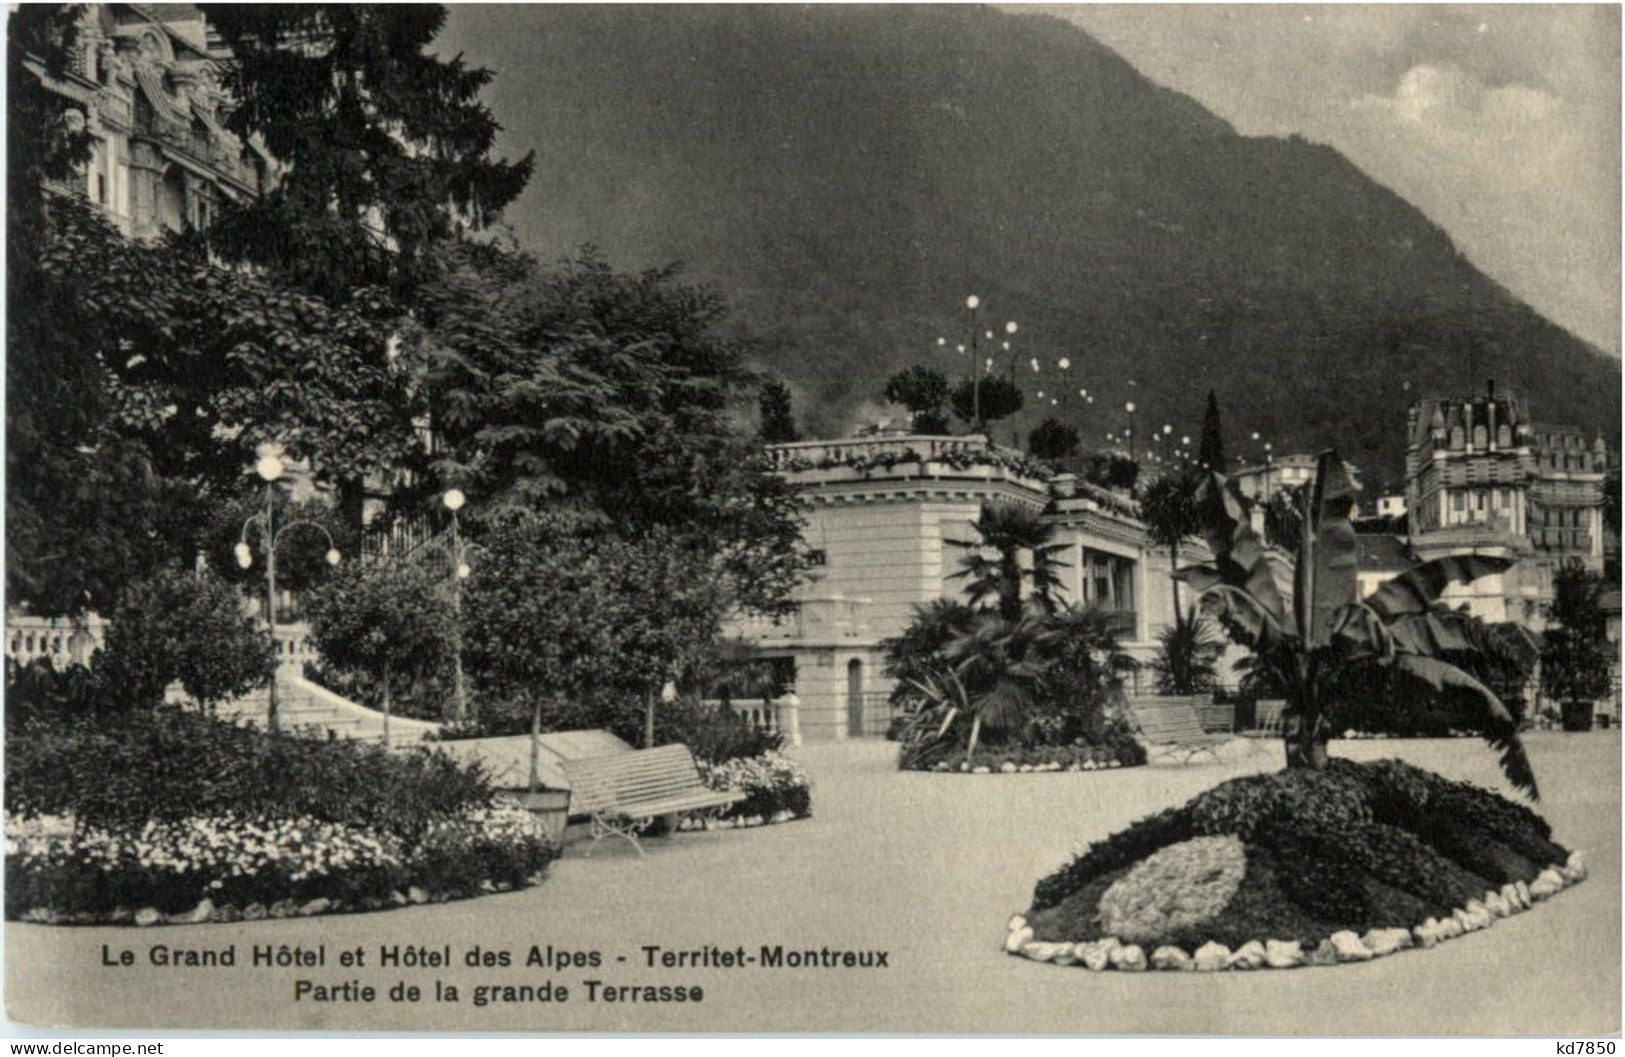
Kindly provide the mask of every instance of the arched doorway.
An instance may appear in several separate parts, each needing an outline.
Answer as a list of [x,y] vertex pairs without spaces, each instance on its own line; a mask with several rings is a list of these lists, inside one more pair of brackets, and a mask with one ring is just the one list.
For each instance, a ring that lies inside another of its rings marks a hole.
[[865,733],[864,724],[863,662],[855,657],[847,664],[847,737],[861,737]]

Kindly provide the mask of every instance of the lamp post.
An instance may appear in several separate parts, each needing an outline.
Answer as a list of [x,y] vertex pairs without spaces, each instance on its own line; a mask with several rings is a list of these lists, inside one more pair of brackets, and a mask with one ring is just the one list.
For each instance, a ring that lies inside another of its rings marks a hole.
[[1135,458],[1134,447],[1134,416],[1136,409],[1136,403],[1131,400],[1125,403],[1125,410],[1128,416],[1128,425],[1126,431],[1128,442],[1128,450],[1129,458],[1132,462]]
[[977,343],[977,327],[976,314],[980,301],[978,295],[972,294],[966,297],[967,323],[969,331],[969,346],[972,370],[973,390],[973,426],[979,434],[982,429],[979,394],[982,371]]
[[[329,547],[325,557],[329,565],[336,566],[342,558],[330,532],[317,522],[303,519],[291,521],[277,528],[274,518],[275,483],[284,476],[286,468],[282,458],[282,446],[266,444],[257,449],[254,471],[265,482],[266,498],[263,512],[250,516],[244,523],[239,541],[234,549],[239,566],[246,570],[252,566],[252,552],[249,545],[249,528],[257,522],[260,526],[260,537],[265,554],[266,576],[266,617],[268,629],[278,653],[278,666],[281,661],[281,646],[276,644],[275,630],[276,600],[276,548],[285,533],[300,527],[313,528],[326,537]],[[276,674],[274,671],[268,689],[268,729],[275,733],[279,728],[279,721]]]
[[1270,493],[1272,470],[1272,445],[1269,441],[1264,446],[1265,469],[1264,476],[1264,502],[1267,509],[1270,502]]
[[442,502],[451,514],[452,554],[453,642],[454,677],[454,693],[457,719],[461,722],[468,720],[468,706],[462,657],[461,594],[461,583],[471,573],[465,561],[460,536],[458,512],[465,504],[467,498],[461,490],[454,488],[443,493]]

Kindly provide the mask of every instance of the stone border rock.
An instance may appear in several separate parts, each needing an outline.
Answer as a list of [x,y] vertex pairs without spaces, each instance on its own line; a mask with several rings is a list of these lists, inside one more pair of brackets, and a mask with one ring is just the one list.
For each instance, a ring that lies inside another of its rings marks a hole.
[[324,914],[370,912],[420,904],[448,902],[540,885],[546,877],[546,870],[533,874],[522,886],[484,880],[477,892],[430,892],[416,885],[392,892],[387,896],[369,896],[349,901],[343,901],[320,897],[304,902],[288,899],[269,904],[255,903],[242,907],[226,904],[217,905],[208,897],[189,910],[166,914],[152,907],[136,909],[122,907],[106,913],[86,912],[60,912],[42,907],[26,911],[16,919],[23,922],[59,925],[134,925],[140,927],[221,923],[316,916]]
[[1416,945],[1425,948],[1490,926],[1499,918],[1526,910],[1588,876],[1582,853],[1574,851],[1562,867],[1547,867],[1533,882],[1504,885],[1442,919],[1431,918],[1412,928],[1371,929],[1362,936],[1350,930],[1335,932],[1310,951],[1303,951],[1300,941],[1252,940],[1234,951],[1212,941],[1191,952],[1166,944],[1147,953],[1140,945],[1125,944],[1113,937],[1074,943],[1036,941],[1025,918],[1018,914],[1011,919],[1003,946],[1005,953],[1052,964],[1084,967],[1094,971],[1216,971],[1231,970],[1280,969],[1373,960]]
[[678,831],[713,830],[753,827],[780,824],[811,817],[811,815],[798,815],[788,809],[783,809],[768,816],[760,815],[733,817],[724,819],[684,817],[678,825]]
[[973,767],[963,761],[956,767],[940,764],[929,767],[901,768],[901,770],[914,773],[960,774],[1061,773],[1090,772],[1145,766],[1145,764],[1125,763],[1120,760],[1111,760],[1099,764],[1089,761],[1082,763],[1063,764],[1057,761],[1040,764],[1016,764],[1011,761],[1006,761],[996,767],[988,764],[980,764]]

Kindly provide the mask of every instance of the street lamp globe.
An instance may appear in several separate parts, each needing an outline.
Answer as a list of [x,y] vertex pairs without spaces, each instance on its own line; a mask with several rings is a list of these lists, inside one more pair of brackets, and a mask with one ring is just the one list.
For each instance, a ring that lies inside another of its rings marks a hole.
[[1063,370],[1070,369],[1070,359],[1066,357],[1062,357],[1058,362],[1058,367]]
[[1189,445],[1191,441],[1189,435],[1183,435],[1181,438],[1181,445]]
[[1125,411],[1130,414],[1134,413],[1136,409],[1136,404],[1132,401],[1125,402]]
[[939,347],[946,346],[947,343],[945,337],[938,336],[936,343]]
[[271,483],[278,480],[284,475],[286,467],[282,460],[275,451],[263,448],[256,460],[254,469],[257,475],[266,482]]
[[1171,434],[1172,430],[1171,424],[1165,423],[1162,428],[1163,435]]
[[1251,440],[1257,442],[1260,438],[1260,434],[1256,431],[1251,432]]
[[460,510],[466,502],[466,495],[459,489],[454,488],[446,491],[443,496],[443,503],[445,507],[453,512]]
[[967,297],[965,302],[967,309],[974,310],[979,307],[980,301],[977,295],[972,294]]
[[341,560],[341,553],[335,548],[329,548],[325,555],[325,559],[328,565],[337,567]]
[[986,330],[984,333],[985,339],[992,340],[995,336],[993,330]]
[[677,699],[678,692],[674,682],[668,680],[663,686],[660,693],[660,700],[668,705]]
[[1012,320],[1007,322],[1005,326],[1006,333],[1012,335],[1016,333],[1018,329],[1018,326],[1016,322]]
[[252,566],[252,553],[248,544],[243,541],[239,541],[233,548],[235,558],[239,567],[246,570]]
[[458,565],[456,572],[459,579],[468,579],[471,575],[471,568],[465,561]]

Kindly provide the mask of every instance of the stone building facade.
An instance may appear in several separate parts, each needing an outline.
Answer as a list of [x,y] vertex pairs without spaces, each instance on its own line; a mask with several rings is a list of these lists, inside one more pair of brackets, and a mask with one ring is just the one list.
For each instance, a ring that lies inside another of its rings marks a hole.
[[263,194],[279,176],[277,164],[259,143],[243,141],[223,127],[230,103],[222,88],[222,60],[227,52],[212,41],[201,12],[189,5],[98,4],[85,6],[69,70],[60,78],[49,77],[37,63],[33,70],[51,89],[75,101],[93,138],[90,160],[76,183],[56,190],[80,195],[103,210],[123,234],[140,239],[205,228],[225,203]]
[[1410,408],[1407,420],[1406,497],[1410,543],[1420,561],[1464,552],[1510,557],[1519,563],[1506,573],[1447,589],[1442,599],[1450,604],[1467,603],[1475,614],[1489,621],[1516,620],[1539,630],[1552,597],[1552,572],[1566,562],[1576,560],[1599,572],[1610,544],[1602,522],[1603,484],[1612,456],[1605,440],[1575,427],[1542,424],[1533,418],[1525,402],[1509,393],[1497,393],[1492,382],[1481,395],[1424,399]]
[[[903,631],[921,604],[963,595],[963,581],[955,577],[966,544],[978,539],[972,525],[984,502],[1019,503],[1043,513],[1056,529],[1052,542],[1061,543],[1065,600],[1095,603],[1118,615],[1123,642],[1129,653],[1148,659],[1159,632],[1173,620],[1169,554],[1150,547],[1131,500],[1065,476],[1053,478],[1039,465],[1016,452],[991,445],[985,438],[895,434],[840,441],[813,441],[769,446],[775,467],[799,487],[808,507],[804,536],[819,564],[801,594],[798,613],[777,621],[753,618],[729,629],[753,657],[793,667],[801,736],[811,740],[881,735],[892,714],[888,700],[894,684],[883,673],[882,641]],[[1206,551],[1194,539],[1180,561],[1203,560]]]

